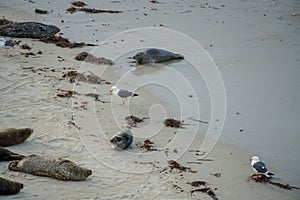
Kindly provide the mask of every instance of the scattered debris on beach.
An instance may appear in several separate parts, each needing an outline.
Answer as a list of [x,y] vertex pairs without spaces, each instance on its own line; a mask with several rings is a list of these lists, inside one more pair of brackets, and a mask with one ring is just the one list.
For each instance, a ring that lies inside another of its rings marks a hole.
[[208,124],[209,122],[196,119],[195,119],[192,117],[187,118],[193,121],[197,121],[196,122]]
[[97,45],[88,43],[80,42],[70,42],[68,39],[61,36],[49,35],[51,36],[41,38],[40,41],[47,43],[53,43],[57,46],[64,48],[73,48],[87,46],[95,46]]
[[169,171],[173,171],[173,169],[177,169],[180,171],[178,172],[187,171],[193,173],[194,173],[198,172],[196,170],[192,170],[190,167],[186,167],[181,165],[177,162],[174,160],[169,160],[168,163],[171,170]]
[[15,22],[8,20],[4,18],[3,18],[1,19],[0,20],[0,26],[3,25],[11,24]]
[[165,120],[164,121],[165,126],[169,127],[182,128],[183,122],[183,121],[172,119],[174,118],[169,118]]
[[39,9],[35,9],[35,13],[40,14],[48,14],[50,13],[46,10]]
[[112,60],[102,57],[96,57],[93,55],[87,52],[82,52],[78,54],[75,58],[75,59],[79,61],[83,61],[87,62],[102,65],[100,64],[107,65],[111,65],[113,64]]
[[65,98],[65,97],[69,98],[73,97],[74,92],[72,91],[67,91],[63,93],[57,93],[56,96],[58,97]]
[[145,118],[146,119],[149,119],[149,117],[144,117],[140,118],[133,115],[128,115],[130,116],[126,116],[125,119],[126,120],[128,125],[131,127],[136,127],[137,125],[137,123],[143,122]]
[[117,13],[121,13],[123,11],[117,10],[110,10],[100,9],[92,8],[76,7],[72,6],[68,8],[67,11],[68,12],[72,14],[73,13],[79,11],[81,11],[89,13],[109,13],[113,14]]
[[79,7],[83,7],[87,5],[85,2],[79,1],[75,1],[71,3],[73,6]]
[[212,173],[209,175],[212,175],[218,178],[221,177],[221,173]]
[[189,184],[194,187],[197,187],[206,185],[206,182],[204,181],[194,181],[192,182],[187,182],[187,184]]
[[142,148],[146,149],[148,151],[157,151],[157,149],[153,148],[153,146],[154,142],[153,142],[148,139],[147,140],[146,139],[141,147]]
[[273,179],[266,176],[263,174],[252,174],[250,178],[256,182],[265,183],[267,183],[278,186],[279,187],[289,190],[294,189],[300,189],[299,187],[288,185],[290,184],[284,184],[279,182],[275,182],[271,180]]
[[65,73],[62,76],[62,78],[69,79],[70,83],[74,83],[76,81],[74,80],[85,82],[92,84],[100,84],[102,80],[99,76],[95,74],[91,74],[86,76],[82,73],[78,72],[74,70],[72,70]]
[[190,191],[191,194],[195,192],[200,192],[205,193],[210,196],[213,200],[218,200],[218,198],[217,198],[215,193],[214,193],[213,189],[212,189],[208,187],[203,187],[205,188],[194,189]]
[[24,44],[20,46],[22,48],[20,49],[25,49],[30,50],[33,48],[31,47],[27,44]]

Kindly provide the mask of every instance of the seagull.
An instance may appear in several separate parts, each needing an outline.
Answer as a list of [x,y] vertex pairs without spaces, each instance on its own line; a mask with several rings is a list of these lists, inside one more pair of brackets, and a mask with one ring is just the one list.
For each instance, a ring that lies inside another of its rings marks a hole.
[[117,86],[113,86],[110,90],[110,94],[113,94],[122,98],[122,104],[124,105],[127,98],[130,97],[134,96],[138,96],[138,94],[136,94],[133,92],[129,91],[125,89],[118,89]]
[[259,174],[263,174],[267,177],[269,178],[270,177],[274,175],[274,174],[268,171],[265,164],[262,162],[260,160],[258,156],[252,156],[252,157],[248,159],[251,160],[251,163],[253,170]]
[[6,49],[6,53],[8,57],[8,49],[13,47],[16,43],[15,42],[11,40],[7,40],[3,38],[0,38],[0,45],[1,47]]

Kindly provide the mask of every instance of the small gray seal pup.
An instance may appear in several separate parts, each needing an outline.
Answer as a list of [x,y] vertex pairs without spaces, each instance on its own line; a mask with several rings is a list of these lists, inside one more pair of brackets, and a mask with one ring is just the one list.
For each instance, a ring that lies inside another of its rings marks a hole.
[[92,171],[86,168],[82,167],[69,160],[61,158],[57,158],[42,156],[34,155],[30,155],[19,161],[14,161],[10,163],[8,169],[14,171],[18,171],[35,175],[41,176],[45,176],[55,178],[59,180],[68,181],[82,181],[92,174]]
[[123,150],[127,148],[133,141],[133,137],[131,132],[129,131],[131,130],[124,130],[126,131],[121,131],[119,132],[111,138],[110,142],[111,142],[112,147],[118,150]]
[[166,50],[153,48],[151,48],[141,52],[139,52],[132,57],[129,57],[135,60],[139,64],[148,64],[155,63],[166,62],[178,59],[184,59],[184,56],[180,54],[176,54]]
[[3,178],[0,177],[0,195],[10,195],[17,194],[22,188],[23,190],[24,185],[21,183],[13,181]]

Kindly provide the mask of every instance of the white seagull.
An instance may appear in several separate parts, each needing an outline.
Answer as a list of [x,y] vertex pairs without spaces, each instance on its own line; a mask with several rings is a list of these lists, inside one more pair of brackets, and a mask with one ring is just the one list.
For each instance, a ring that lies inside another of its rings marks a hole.
[[135,93],[127,90],[125,89],[118,89],[117,86],[113,86],[110,90],[110,94],[113,94],[119,97],[121,97],[122,101],[121,101],[123,105],[124,105],[127,98],[130,97],[137,96],[139,95]]
[[13,47],[16,43],[15,42],[11,40],[7,40],[3,38],[0,38],[0,45],[1,47],[6,49],[6,53],[8,57],[8,49]]
[[274,175],[274,174],[268,171],[265,164],[262,162],[260,160],[258,156],[252,156],[252,157],[248,159],[251,160],[251,163],[253,170],[259,174],[263,174],[267,177],[270,177]]

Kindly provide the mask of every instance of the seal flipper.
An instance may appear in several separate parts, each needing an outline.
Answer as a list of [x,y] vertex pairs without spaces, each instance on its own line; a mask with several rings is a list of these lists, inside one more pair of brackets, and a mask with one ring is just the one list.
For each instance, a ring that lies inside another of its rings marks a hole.
[[10,169],[8,170],[15,171],[20,171],[18,167],[17,166],[19,162],[20,161],[12,161],[14,162],[10,162],[8,168]]

